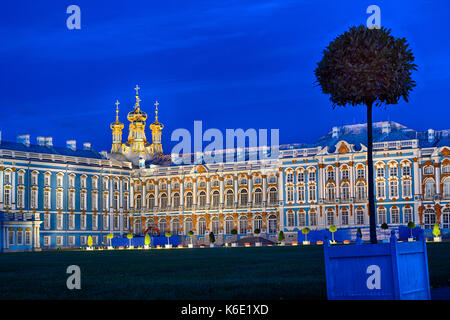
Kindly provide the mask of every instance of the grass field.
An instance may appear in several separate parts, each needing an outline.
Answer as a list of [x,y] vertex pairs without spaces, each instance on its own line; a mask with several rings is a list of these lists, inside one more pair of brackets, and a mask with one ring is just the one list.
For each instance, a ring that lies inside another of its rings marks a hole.
[[[277,299],[325,299],[326,295],[323,259],[323,248],[319,246],[295,247],[215,248],[158,250],[66,251],[0,254],[0,299]],[[432,287],[450,286],[450,243],[428,243],[430,278]],[[67,276],[66,268],[73,264],[81,267],[81,290],[67,290],[66,285]]]

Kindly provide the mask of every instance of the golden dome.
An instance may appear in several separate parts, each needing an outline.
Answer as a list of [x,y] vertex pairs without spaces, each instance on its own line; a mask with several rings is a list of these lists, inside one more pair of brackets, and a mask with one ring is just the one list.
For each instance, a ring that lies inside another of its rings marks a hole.
[[119,121],[119,109],[118,105],[120,104],[118,100],[117,100],[115,104],[116,104],[116,121],[112,123],[111,123],[110,127],[112,130],[117,129],[122,130],[124,128],[124,124]]

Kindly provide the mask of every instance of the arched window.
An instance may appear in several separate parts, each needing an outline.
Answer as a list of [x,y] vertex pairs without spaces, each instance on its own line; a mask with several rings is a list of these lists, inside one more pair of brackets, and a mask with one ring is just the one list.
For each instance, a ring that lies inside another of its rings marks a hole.
[[193,230],[193,223],[191,218],[186,218],[184,222],[184,231],[186,235],[191,231]]
[[411,209],[411,207],[407,207],[403,209],[404,213],[404,223],[406,224],[413,221],[412,207]]
[[165,209],[167,209],[168,205],[167,195],[164,192],[162,195],[161,193],[160,200],[160,208],[164,210]]
[[303,186],[298,186],[298,193],[297,198],[298,196],[298,202],[305,202],[305,187]]
[[219,221],[218,217],[213,217],[211,220],[211,230],[215,235],[219,234]]
[[359,225],[364,225],[364,211],[361,209],[357,209],[356,212],[356,224]]
[[327,225],[330,226],[335,224],[334,221],[334,211],[331,210],[327,212]]
[[427,166],[425,167],[424,168],[424,174],[429,175],[434,174],[434,168],[431,166]]
[[365,183],[363,182],[358,182],[356,186],[356,197],[358,201],[361,201],[366,199],[366,190]]
[[306,213],[304,211],[300,211],[298,214],[299,223],[298,223],[300,227],[305,227],[306,225]]
[[268,233],[273,234],[277,232],[277,219],[275,215],[270,215],[268,219]]
[[203,217],[198,220],[198,234],[200,235],[204,235],[206,231],[206,222],[205,217],[204,219]]
[[253,230],[259,229],[261,232],[262,226],[262,217],[258,215],[257,214],[254,218],[254,226]]
[[226,206],[227,208],[231,208],[233,207],[234,199],[234,194],[233,190],[227,190],[226,197]]
[[[447,200],[450,199],[450,178],[446,178],[443,183],[443,198]],[[450,167],[449,165],[448,167]]]
[[424,214],[424,228],[427,229],[433,229],[434,225],[436,222],[436,215],[434,210],[432,209],[425,209]]
[[447,229],[449,229],[450,227],[450,208],[447,208],[443,210],[442,217],[442,228]]
[[309,202],[316,201],[316,185],[314,184],[308,186],[308,198],[309,196],[308,200],[311,201]]
[[247,233],[248,225],[248,221],[247,216],[241,216],[239,219],[239,234],[245,234]]
[[398,198],[398,181],[396,180],[393,180],[389,181],[390,198]]
[[270,188],[269,193],[269,203],[273,205],[277,204],[278,200],[278,193],[276,189],[276,188],[271,187],[273,188]]
[[261,205],[262,203],[262,192],[260,188],[256,188],[254,192],[254,204],[257,205]]
[[248,193],[246,189],[242,189],[240,192],[240,205],[243,206],[247,206],[248,200]]
[[154,210],[155,204],[155,199],[153,194],[150,194],[148,197],[148,209],[152,210],[153,208]]
[[350,195],[349,192],[349,184],[346,182],[341,185],[341,199],[345,201],[349,200]]
[[220,195],[219,191],[215,190],[212,195],[212,207],[214,208],[218,208],[219,206],[220,199]]
[[174,193],[172,198],[173,200],[173,205],[174,209],[178,209],[178,208],[180,205],[180,197],[179,193]]
[[380,225],[384,223],[387,223],[387,213],[385,208],[378,208],[378,216],[377,214],[378,219],[377,223]]
[[383,181],[378,181],[376,184],[377,188],[376,189],[376,197],[379,198],[385,198],[385,182]]
[[225,220],[225,234],[231,234],[231,232],[234,228],[234,221],[232,217],[231,216],[227,216]]
[[287,214],[287,226],[290,227],[296,226],[295,225],[295,217],[293,212],[291,211],[290,210]]
[[204,208],[206,205],[206,192],[202,191],[201,191],[199,195],[199,204],[200,208]]
[[[193,202],[193,197],[191,192],[187,192],[186,195],[185,207],[188,208],[192,208]],[[189,229],[188,231],[190,231]]]
[[435,191],[435,184],[433,179],[427,179],[425,182],[425,189],[424,187],[425,198],[429,199],[434,197]]
[[317,224],[317,213],[314,211],[310,211],[309,214],[309,225],[312,226],[316,226]]
[[326,188],[327,191],[326,196],[327,200],[330,202],[334,202],[335,198],[335,185],[331,183],[329,183]]
[[411,198],[411,180],[403,180],[402,183],[402,197],[405,198]]
[[136,210],[138,210],[142,209],[142,198],[140,194],[138,194],[137,196],[136,194],[135,202],[135,206]]
[[167,228],[167,223],[166,219],[160,219],[159,222],[159,226],[158,226],[160,234],[163,235],[164,235],[165,232],[169,230]]
[[134,233],[140,234],[142,232],[141,219],[140,217],[135,217],[134,222]]
[[392,207],[391,209],[391,213],[390,218],[391,224],[399,224],[400,222],[400,212],[399,208],[395,207]]
[[172,226],[171,227],[172,233],[173,235],[177,235],[179,234],[180,224],[178,219],[176,218],[171,221]]
[[287,202],[293,202],[294,200],[294,188],[292,186],[288,186],[290,187],[287,187],[287,196],[286,198]]
[[297,174],[297,181],[298,183],[302,183],[305,182],[305,176],[304,171],[299,171]]
[[343,208],[341,214],[341,219],[342,225],[346,226],[349,225],[349,213],[347,209],[348,208]]

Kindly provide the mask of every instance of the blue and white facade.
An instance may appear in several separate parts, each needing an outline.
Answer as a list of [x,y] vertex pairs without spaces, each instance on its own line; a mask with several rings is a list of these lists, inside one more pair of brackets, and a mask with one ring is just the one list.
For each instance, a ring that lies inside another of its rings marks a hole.
[[[121,122],[112,123],[113,147],[110,153],[105,152],[97,153],[88,142],[79,150],[75,141],[67,141],[66,147],[53,147],[52,138],[38,137],[35,143],[31,143],[29,135],[18,136],[16,143],[0,140],[0,248],[2,252],[58,248],[74,248],[86,245],[88,236],[92,236],[94,245],[107,245],[106,235],[122,236],[128,233],[143,235],[150,227],[162,234],[167,230],[183,238],[191,230],[197,243],[208,243],[208,234],[213,231],[219,244],[234,239],[231,233],[234,228],[240,237],[252,236],[257,228],[260,232],[260,236],[275,240],[280,230],[285,233],[287,241],[295,241],[299,230],[306,226],[313,230],[335,225],[339,228],[368,226],[369,222],[367,205],[366,126],[362,124],[337,127],[313,144],[281,145],[278,158],[205,164],[174,164],[169,156],[154,153],[156,149],[162,151],[160,139],[163,126],[156,120],[151,128],[158,141],[150,144],[140,130],[145,127],[146,114],[141,111],[138,107],[129,116],[134,135],[146,156],[132,153],[134,146],[130,137],[126,145],[121,143]],[[450,227],[450,130],[419,132],[394,122],[374,123],[374,160],[377,224],[387,222],[390,226],[405,225],[410,221],[429,230],[437,221],[446,232]],[[241,151],[229,150],[228,154]]]

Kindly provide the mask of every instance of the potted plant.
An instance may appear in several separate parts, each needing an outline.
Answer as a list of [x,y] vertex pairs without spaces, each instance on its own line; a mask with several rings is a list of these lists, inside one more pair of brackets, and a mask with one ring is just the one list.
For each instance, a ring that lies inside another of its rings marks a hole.
[[88,238],[87,242],[87,246],[86,250],[93,250],[92,244],[93,246],[93,241],[92,236],[89,235]]
[[411,222],[408,222],[407,226],[410,230],[410,237],[408,239],[409,243],[410,242],[414,241],[413,232],[413,230],[416,226],[414,222],[410,221]]
[[131,239],[133,239],[133,234],[129,233],[128,232],[127,236],[126,236],[129,241],[129,247],[127,248],[132,249],[135,247],[131,245]]
[[285,237],[283,231],[280,231],[278,236],[278,240],[281,246],[284,246],[285,244],[284,239],[285,241]]
[[332,234],[332,241],[330,241],[331,244],[335,244],[337,243],[334,239],[334,234],[337,230],[337,227],[335,225],[331,225],[329,228],[329,230]]
[[254,233],[257,238],[258,236],[258,240],[255,242],[255,246],[262,246],[262,242],[259,239],[259,235],[261,232],[262,231],[258,228],[256,228],[255,230],[254,228]]
[[172,235],[170,231],[166,231],[168,232],[165,232],[165,237],[167,238],[168,242],[165,246],[165,248],[172,248],[172,245],[170,243],[170,238]]
[[113,249],[111,242],[112,237],[113,239],[113,234],[109,233],[107,236],[108,247],[106,248],[109,250]]
[[[237,236],[238,233],[236,229],[232,229],[234,230],[231,230],[231,234],[233,235],[236,240]],[[232,247],[237,247],[237,242],[235,241],[236,242],[232,242]]]
[[216,246],[215,243],[215,236],[213,232],[210,232],[209,235],[210,247],[214,247]]
[[192,230],[191,230],[186,234],[190,237],[191,243],[188,244],[189,249],[190,248],[193,248],[194,247],[193,244],[193,236],[194,234]]
[[145,235],[144,244],[144,248],[146,249],[150,249],[151,239],[149,234],[148,233]]
[[442,241],[440,236],[441,232],[439,226],[440,225],[436,222],[434,225],[432,233],[433,233],[434,237],[434,242],[440,242]]
[[386,243],[388,242],[387,233],[386,235],[386,230],[390,229],[389,228],[388,224],[387,223],[383,223],[382,225],[381,223],[381,228],[384,232],[385,236],[385,239],[382,240],[382,242]]
[[302,234],[306,235],[305,236],[305,240],[303,241],[303,245],[309,245],[310,243],[311,242],[307,240],[307,235],[310,231],[310,229],[306,227],[302,229]]

